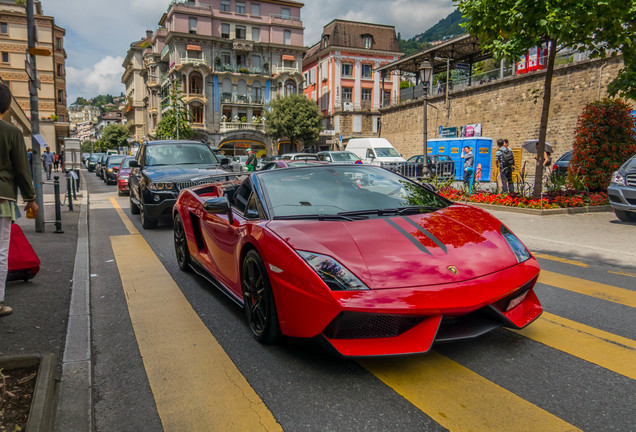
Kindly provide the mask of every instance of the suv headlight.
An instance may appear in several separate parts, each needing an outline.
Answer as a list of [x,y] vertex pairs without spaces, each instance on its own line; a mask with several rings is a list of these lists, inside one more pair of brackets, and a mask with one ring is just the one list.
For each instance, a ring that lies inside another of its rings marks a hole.
[[617,171],[612,174],[611,180],[611,184],[614,184],[624,186],[626,185],[624,176],[618,171]]
[[173,183],[165,182],[161,182],[153,183],[155,182],[151,182],[147,185],[149,189],[155,191],[168,190],[172,190],[173,188]]
[[297,251],[302,258],[309,264],[331,290],[337,291],[364,290],[370,289],[351,272],[336,260],[331,257],[325,255],[303,251]]
[[519,239],[508,229],[503,225],[501,227],[501,235],[505,238],[511,249],[517,259],[518,263],[521,263],[531,258],[531,254],[530,253]]

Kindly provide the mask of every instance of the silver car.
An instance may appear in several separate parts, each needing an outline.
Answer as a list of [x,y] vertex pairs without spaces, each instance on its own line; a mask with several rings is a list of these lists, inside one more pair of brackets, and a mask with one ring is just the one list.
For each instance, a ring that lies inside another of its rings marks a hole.
[[347,164],[362,163],[359,157],[353,153],[349,151],[323,151],[316,154],[319,160],[328,162],[333,163],[342,163]]
[[608,188],[608,195],[610,204],[616,215],[621,221],[630,222],[636,222],[636,155],[634,155],[618,169],[620,170],[613,173],[610,184]]

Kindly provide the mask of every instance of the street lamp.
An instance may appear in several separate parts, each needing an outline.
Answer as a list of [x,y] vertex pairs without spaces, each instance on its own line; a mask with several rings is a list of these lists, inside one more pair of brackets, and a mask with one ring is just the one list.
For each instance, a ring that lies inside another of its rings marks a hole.
[[428,91],[431,78],[433,71],[433,67],[429,61],[423,60],[419,67],[419,72],[420,80],[423,85],[423,133],[423,175],[425,170],[428,174],[427,139],[427,109]]

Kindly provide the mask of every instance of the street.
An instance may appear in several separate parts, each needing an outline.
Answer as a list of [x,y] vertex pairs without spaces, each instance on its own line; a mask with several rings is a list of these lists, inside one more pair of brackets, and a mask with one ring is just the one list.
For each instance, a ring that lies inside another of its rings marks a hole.
[[[261,345],[251,336],[242,310],[200,276],[179,271],[174,255],[171,221],[165,219],[156,230],[142,230],[138,216],[130,215],[127,196],[118,198],[114,187],[105,186],[91,173],[85,173],[90,199],[89,219],[93,369],[94,429],[100,431],[125,430],[272,430],[298,431],[509,430],[545,430],[630,431],[636,419],[636,314],[636,267],[628,267],[633,250],[626,250],[622,260],[612,258],[613,244],[602,245],[593,253],[594,241],[575,252],[556,241],[542,243],[536,225],[548,219],[503,212],[496,212],[536,252],[543,271],[536,290],[545,312],[536,322],[520,332],[501,329],[471,341],[436,345],[429,354],[406,357],[352,360],[329,357],[290,341],[277,345]],[[633,225],[606,223],[615,219],[609,212],[598,215],[568,215],[550,218],[583,230],[581,222],[607,225],[599,237],[633,244]]]

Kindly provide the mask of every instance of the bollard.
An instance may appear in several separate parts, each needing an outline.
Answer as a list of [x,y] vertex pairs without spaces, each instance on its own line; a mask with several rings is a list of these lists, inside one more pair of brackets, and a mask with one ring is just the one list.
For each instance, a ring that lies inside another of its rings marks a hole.
[[[72,185],[72,189],[73,197],[76,201],[77,200],[76,191],[76,182],[74,178],[72,178],[71,179]],[[70,176],[72,177],[72,175]]]
[[67,178],[67,189],[66,194],[68,198],[69,204],[68,203],[69,211],[73,211],[73,202],[72,204],[73,199],[71,189],[71,178],[69,174],[67,172],[66,180]]
[[61,212],[60,186],[59,180],[59,176],[55,175],[54,178],[54,185],[55,207],[55,226],[56,228],[55,233],[65,233],[62,229]]

